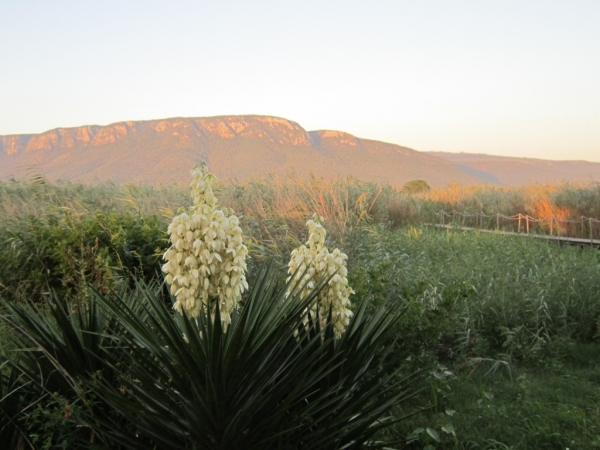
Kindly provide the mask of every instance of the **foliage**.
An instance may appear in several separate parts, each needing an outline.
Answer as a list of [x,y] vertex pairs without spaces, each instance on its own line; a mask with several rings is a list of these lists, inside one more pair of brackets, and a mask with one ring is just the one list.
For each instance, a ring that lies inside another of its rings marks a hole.
[[[318,293],[320,286],[306,299],[286,296],[287,286],[279,284],[273,275],[264,270],[255,281],[243,308],[232,315],[232,322],[225,333],[218,312],[215,317],[205,310],[196,321],[183,315],[176,318],[153,289],[140,285],[134,293],[111,298],[97,293],[89,300],[87,312],[75,305],[70,305],[70,313],[56,298],[49,316],[36,305],[4,304],[10,312],[2,317],[12,330],[18,330],[16,348],[21,349],[19,359],[9,358],[31,384],[28,396],[40,395],[39,408],[16,417],[30,427],[29,436],[43,436],[46,445],[88,448],[92,442],[119,448],[343,448],[379,447],[369,440],[378,431],[392,424],[385,412],[415,394],[411,379],[380,374],[378,370],[388,354],[382,344],[393,331],[399,315],[384,309],[372,316],[366,315],[366,305],[360,305],[346,332],[339,340],[335,340],[331,320],[321,329],[319,320],[306,330],[303,324],[303,312]],[[34,345],[37,350],[22,351]]]
[[428,183],[424,180],[411,180],[403,185],[402,192],[410,195],[413,194],[419,194],[427,192],[431,190],[431,188]]
[[600,279],[597,275],[600,264],[600,256],[596,249],[559,246],[551,243],[517,239],[508,236],[414,228],[390,232],[381,227],[371,227],[364,230],[361,238],[363,245],[349,262],[349,281],[355,289],[357,300],[369,298],[373,305],[381,305],[393,300],[408,307],[399,330],[406,346],[411,346],[413,353],[428,350],[445,359],[455,359],[459,353],[465,356],[505,357],[539,363],[554,354],[553,342],[560,338],[586,342],[592,341],[597,333],[597,321],[600,316]]
[[4,268],[0,275],[0,287],[4,288],[3,295],[19,299],[27,298],[40,299],[47,298],[50,290],[78,296],[88,283],[104,292],[121,280],[131,284],[137,276],[149,280],[157,276],[160,270],[157,252],[165,245],[166,237],[161,224],[156,216],[136,217],[128,213],[107,213],[97,212],[79,216],[65,209],[39,217],[31,216],[21,221],[9,223],[0,233],[0,262]]
[[[407,309],[397,326],[399,354],[388,361],[395,367],[433,367],[441,363],[451,368],[453,375],[442,381],[444,370],[430,370],[430,388],[415,401],[422,405],[432,402],[434,407],[399,424],[390,431],[393,435],[406,437],[408,448],[464,449],[489,448],[527,449],[532,448],[598,448],[600,426],[598,404],[600,380],[597,376],[599,347],[597,322],[600,315],[599,279],[600,255],[596,249],[572,247],[505,236],[418,228],[405,228],[392,232],[382,226],[363,229],[361,237],[362,247],[349,262],[349,281],[356,291],[355,300],[369,299],[374,307],[392,302]],[[426,430],[435,430],[436,440]],[[410,354],[410,361],[401,355]]]
[[[415,431],[423,430],[407,448],[421,449],[429,445],[436,449],[511,449],[518,450],[541,449],[600,449],[600,389],[598,375],[598,364],[600,348],[597,344],[578,344],[570,346],[570,355],[554,361],[554,365],[543,370],[532,370],[499,360],[491,360],[471,365],[457,366],[457,372],[444,383],[432,383],[431,396],[437,399],[434,407],[399,424],[395,433],[409,436]],[[423,431],[428,428],[436,431],[439,440],[434,440]]]
[[[0,262],[6,269],[0,275],[0,291],[15,298],[43,298],[48,286],[56,290],[79,291],[87,281],[101,288],[110,286],[114,281],[135,273],[150,281],[157,271],[158,257],[168,246],[164,232],[176,211],[187,203],[188,190],[175,186],[168,187],[99,185],[93,186],[63,182],[50,184],[40,179],[29,182],[0,182]],[[394,228],[439,222],[439,209],[487,213],[495,217],[484,222],[477,218],[478,225],[496,229],[496,212],[509,216],[520,213],[536,217],[552,214],[565,218],[592,217],[600,218],[600,191],[597,184],[584,185],[534,186],[515,188],[449,186],[415,196],[404,195],[391,186],[365,183],[355,179],[331,180],[268,177],[234,185],[218,185],[214,188],[225,208],[232,208],[239,214],[241,226],[250,238],[248,247],[254,261],[276,260],[283,268],[290,252],[301,244],[304,224],[315,212],[324,217],[323,225],[329,230],[328,238],[333,245],[344,248],[350,259],[361,246],[360,228],[381,223]],[[600,227],[575,224],[566,226],[562,234],[600,238]],[[508,230],[517,226],[513,223],[500,225]]]
[[[93,441],[107,443],[106,439],[95,432],[94,422],[111,415],[111,411],[107,404],[96,398],[85,386],[96,378],[116,384],[121,355],[129,349],[115,345],[111,336],[122,334],[123,329],[113,316],[100,309],[94,299],[85,305],[75,300],[63,302],[53,294],[47,304],[2,301],[2,322],[7,328],[5,336],[10,339],[10,350],[3,356],[3,362],[20,376],[13,382],[14,390],[12,396],[13,420],[18,425],[20,440],[24,437],[38,448],[70,448],[75,441],[88,442]],[[145,317],[137,296],[124,287],[120,293],[111,297],[111,301],[120,301],[128,305],[141,317]],[[85,419],[91,417],[92,424]]]
[[[377,355],[356,386],[387,379],[387,388],[403,374],[423,369],[428,379],[418,381],[423,390],[392,409],[391,415],[401,419],[430,404],[431,408],[376,433],[368,441],[394,442],[393,448],[475,449],[480,448],[595,448],[599,447],[598,368],[600,325],[600,253],[590,248],[562,247],[546,242],[491,234],[436,230],[421,224],[436,222],[439,209],[489,213],[600,217],[598,185],[533,186],[518,188],[463,187],[456,185],[408,196],[392,187],[351,180],[285,179],[273,177],[230,186],[214,185],[223,205],[237,210],[251,257],[248,279],[260,279],[261,261],[273,258],[275,267],[283,269],[290,251],[301,244],[305,221],[318,211],[328,232],[326,245],[339,246],[348,254],[348,281],[365,323],[386,311],[394,320],[378,339]],[[169,301],[166,287],[136,288],[136,278],[151,282],[160,270],[159,258],[168,245],[165,231],[176,210],[186,203],[188,191],[178,187],[48,184],[41,181],[0,183],[0,285],[2,324],[0,328],[0,448],[159,446],[155,432],[192,448],[184,427],[199,410],[183,400],[207,390],[178,369],[202,357],[173,353],[182,338],[159,349],[157,341],[181,332],[186,320],[176,321],[171,310],[160,310],[159,303]],[[178,417],[161,424],[134,411],[154,404],[167,397]],[[283,286],[269,279],[264,296],[282,299],[268,307],[283,306]],[[319,340],[313,329],[315,360],[337,341]],[[190,327],[202,327],[215,333],[217,323],[188,321]],[[135,380],[145,380],[143,389],[153,393],[137,398],[129,394],[143,387]],[[301,352],[303,344],[287,335],[286,344]],[[343,366],[325,365],[322,370],[334,374]],[[579,225],[564,232],[590,234]],[[152,352],[142,349],[154,338]],[[154,386],[150,384],[151,373],[157,375]],[[166,357],[179,364],[168,367]],[[241,304],[250,305],[247,293]],[[236,313],[235,322],[247,313]],[[226,370],[216,364],[210,370]],[[292,373],[285,380],[298,380]]]
[[27,399],[23,394],[27,391],[25,382],[16,366],[10,364],[4,355],[1,359],[0,372],[0,447],[9,449],[24,448],[28,440],[24,422],[19,419],[22,411],[36,404],[36,400],[30,396]]

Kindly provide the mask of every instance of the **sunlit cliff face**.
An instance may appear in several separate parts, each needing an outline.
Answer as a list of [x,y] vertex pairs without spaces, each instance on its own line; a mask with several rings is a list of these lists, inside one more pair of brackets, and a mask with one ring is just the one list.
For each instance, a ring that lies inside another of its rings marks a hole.
[[356,137],[350,134],[338,131],[325,130],[321,131],[318,131],[322,139],[326,139],[330,141],[333,145],[342,146],[348,145],[355,147],[358,145],[358,141]]
[[226,139],[233,139],[238,136],[243,137],[265,139],[282,144],[286,143],[296,146],[311,146],[310,138],[307,132],[296,123],[283,119],[273,117],[251,116],[251,118],[233,116],[231,117],[194,119],[199,128],[214,136]]
[[311,146],[311,139],[307,132],[296,123],[281,118],[258,116],[228,116],[208,118],[178,118],[155,121],[125,122],[104,126],[86,126],[74,128],[60,128],[36,135],[20,135],[0,137],[0,142],[5,153],[11,155],[16,153],[43,150],[65,150],[79,148],[98,147],[118,142],[122,138],[151,130],[159,139],[167,138],[186,143],[192,138],[217,138],[231,140],[239,137],[260,139],[281,144],[296,146]]

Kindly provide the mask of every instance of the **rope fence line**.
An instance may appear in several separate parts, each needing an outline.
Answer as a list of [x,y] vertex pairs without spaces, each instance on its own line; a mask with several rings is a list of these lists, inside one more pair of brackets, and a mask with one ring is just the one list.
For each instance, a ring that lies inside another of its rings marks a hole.
[[[501,213],[491,214],[480,212],[471,213],[467,211],[450,211],[440,210],[436,214],[439,218],[441,226],[458,225],[463,227],[474,224],[473,228],[489,230],[495,226],[496,231],[506,229],[506,221],[508,221],[512,230],[516,224],[516,233],[522,233],[529,234],[531,229],[542,231],[551,236],[565,236],[580,237],[588,239],[593,243],[595,238],[600,241],[600,220],[592,217],[583,216],[573,219],[567,219],[552,215],[547,218],[538,218],[525,214],[519,214],[508,216]],[[446,223],[449,218],[451,223]]]

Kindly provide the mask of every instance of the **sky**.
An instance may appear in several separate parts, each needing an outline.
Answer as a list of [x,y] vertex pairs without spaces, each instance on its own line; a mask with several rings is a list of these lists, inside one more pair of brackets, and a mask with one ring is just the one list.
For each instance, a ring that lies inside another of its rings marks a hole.
[[422,151],[468,152],[550,159],[600,161],[600,1],[596,0],[407,0],[277,0],[166,0],[0,0],[0,135],[44,132],[52,128],[174,117],[256,114],[282,117],[297,122],[307,130],[328,129],[345,131],[359,137],[395,143]]

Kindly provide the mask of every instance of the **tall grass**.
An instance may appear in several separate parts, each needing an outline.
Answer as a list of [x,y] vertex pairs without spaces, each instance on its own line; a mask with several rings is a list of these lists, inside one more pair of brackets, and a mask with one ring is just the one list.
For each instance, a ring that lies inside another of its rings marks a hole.
[[[188,190],[175,186],[164,187],[104,184],[93,186],[63,182],[50,184],[39,178],[24,182],[0,182],[0,263],[5,269],[0,276],[0,291],[20,298],[41,296],[47,286],[57,289],[77,289],[89,282],[102,290],[135,273],[144,275],[148,281],[158,270],[160,256],[167,246],[164,231],[177,209],[190,203]],[[286,178],[271,176],[239,184],[220,186],[217,194],[224,206],[232,208],[241,218],[242,226],[248,236],[248,246],[255,261],[264,261],[286,255],[303,241],[304,222],[315,213],[322,216],[332,244],[343,247],[350,257],[363,245],[358,230],[367,225],[382,224],[391,228],[439,222],[439,210],[482,212],[493,216],[487,219],[457,217],[455,223],[471,226],[475,225],[495,229],[500,223],[493,214],[527,214],[534,217],[577,218],[581,216],[600,217],[600,187],[596,185],[535,186],[515,189],[452,186],[410,196],[389,186],[363,182],[351,178],[334,180]],[[552,231],[546,221],[531,231],[546,232],[600,239],[600,224],[590,222],[558,225],[555,220]],[[517,230],[517,222],[503,220],[500,229]]]
[[419,397],[420,404],[434,403],[432,409],[394,428],[394,435],[406,437],[407,448],[464,449],[531,449],[598,448],[600,427],[600,385],[598,357],[600,353],[600,252],[594,248],[563,247],[547,242],[494,234],[407,227],[392,231],[378,224],[362,231],[362,245],[349,262],[349,282],[356,292],[354,300],[367,298],[375,305],[393,304],[408,308],[397,328],[399,339],[395,366],[426,367],[431,374],[428,395]]
[[[600,184],[565,184],[563,185],[531,185],[517,188],[465,187],[454,185],[444,189],[433,190],[420,196],[422,201],[435,203],[436,211],[443,210],[447,212],[456,211],[474,216],[467,219],[463,217],[454,220],[455,224],[493,229],[499,228],[508,231],[525,230],[525,220],[519,225],[517,219],[497,219],[498,214],[505,216],[529,216],[537,220],[531,223],[531,231],[546,234],[560,234],[573,237],[600,238],[600,224],[576,221],[582,217],[600,219]],[[475,216],[478,212],[490,217],[484,220]],[[430,216],[428,220],[440,223],[440,216],[434,219]]]
[[349,262],[350,283],[354,286],[358,297],[366,297],[381,305],[388,301],[405,302],[410,306],[405,329],[402,333],[407,344],[424,345],[451,360],[460,354],[464,357],[499,357],[540,362],[561,350],[565,341],[591,342],[597,337],[600,314],[600,252],[591,248],[559,247],[555,244],[492,234],[410,228],[391,233],[379,225],[363,230],[361,248]]
[[[316,212],[325,218],[333,235],[343,240],[351,229],[360,224],[369,221],[390,223],[393,227],[435,222],[438,210],[480,212],[490,215],[499,213],[509,216],[519,213],[542,219],[552,215],[559,218],[577,218],[581,216],[600,218],[600,184],[534,185],[516,188],[486,187],[472,187],[455,184],[443,189],[435,189],[417,194],[406,194],[390,185],[380,185],[351,178],[330,180],[313,177],[305,179],[293,177],[282,178],[272,175],[246,182],[219,186],[218,195],[223,204],[245,217],[254,231],[265,232],[271,221],[297,232],[302,230],[306,219]],[[48,183],[39,178],[26,182],[0,182],[0,225],[4,226],[6,220],[40,216],[58,209],[69,209],[81,214],[96,211],[134,212],[140,215],[164,215],[166,222],[179,207],[189,204],[189,190],[177,186],[125,185],[101,184],[92,186],[68,182]]]

